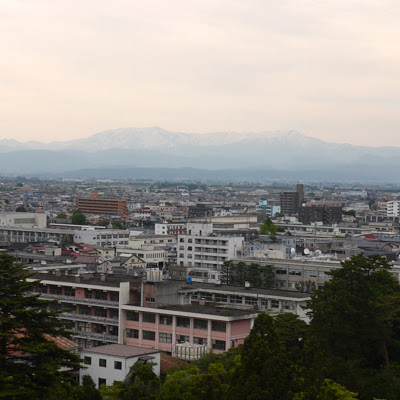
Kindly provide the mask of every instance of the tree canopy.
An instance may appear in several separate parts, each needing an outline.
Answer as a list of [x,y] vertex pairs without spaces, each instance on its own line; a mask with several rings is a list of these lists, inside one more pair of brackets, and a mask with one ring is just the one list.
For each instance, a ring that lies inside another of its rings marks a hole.
[[264,221],[264,223],[260,225],[260,234],[268,235],[272,235],[275,236],[278,230],[276,226],[269,217]]
[[74,210],[71,217],[71,223],[75,225],[86,225],[87,223],[86,217],[81,210],[77,209],[79,210]]
[[[195,363],[170,372],[164,381],[154,374],[151,364],[135,365],[126,380],[96,391],[89,379],[84,380],[86,385],[71,393],[69,376],[63,374],[58,367],[76,365],[78,360],[43,340],[43,333],[58,334],[63,332],[56,319],[57,313],[46,311],[48,303],[27,294],[33,285],[27,281],[28,276],[20,266],[14,264],[12,258],[3,254],[0,258],[0,315],[1,319],[0,344],[0,398],[40,398],[57,399],[100,399],[99,394],[105,399],[210,400],[274,399],[285,400],[368,400],[377,399],[396,400],[400,398],[400,284],[392,275],[387,261],[377,256],[355,256],[342,263],[343,267],[330,271],[331,280],[313,294],[308,304],[311,321],[308,325],[295,314],[283,313],[274,317],[264,312],[260,312],[244,344],[220,354],[210,353]],[[227,262],[227,279],[258,277],[259,266],[237,265],[238,269],[232,276],[228,273],[233,264]],[[10,344],[28,356],[31,362],[16,364],[9,360]]]
[[36,399],[51,398],[50,392],[58,385],[74,385],[74,379],[69,369],[77,369],[80,365],[78,356],[72,352],[62,349],[53,341],[48,339],[45,335],[56,336],[66,336],[67,334],[57,317],[58,313],[47,309],[51,302],[39,299],[38,295],[29,295],[35,283],[27,280],[31,275],[26,273],[22,264],[14,264],[14,258],[6,254],[0,254],[0,394],[0,398],[18,399],[23,398]]

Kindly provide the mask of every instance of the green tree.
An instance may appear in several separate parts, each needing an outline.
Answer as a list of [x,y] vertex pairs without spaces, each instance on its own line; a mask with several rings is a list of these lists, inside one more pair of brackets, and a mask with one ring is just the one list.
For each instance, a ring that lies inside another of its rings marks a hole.
[[276,331],[272,317],[264,313],[260,313],[255,320],[254,325],[242,348],[240,363],[235,371],[233,380],[235,384],[231,389],[230,394],[230,398],[234,400],[244,399],[245,398],[250,400],[261,399],[289,399],[291,376],[291,365],[285,353],[285,348],[281,341]]
[[158,399],[161,388],[161,383],[159,377],[154,373],[153,368],[154,363],[138,364],[131,366],[131,370],[128,376],[122,385],[118,398],[122,400],[141,399]]
[[278,315],[274,320],[274,328],[282,344],[285,348],[286,354],[292,364],[300,363],[302,350],[307,337],[307,324],[296,315],[288,312]]
[[315,393],[310,393],[309,391],[297,393],[294,394],[292,400],[347,400],[358,399],[357,394],[353,392],[349,391],[343,386],[329,379],[325,379],[321,385],[320,385]]
[[275,286],[276,279],[273,267],[270,265],[265,265],[263,268],[263,284],[262,282],[263,287],[267,288],[268,289],[274,288]]
[[[398,398],[392,394],[398,390],[400,376],[397,368],[391,368],[392,361],[400,362],[400,286],[390,273],[390,266],[385,259],[375,255],[367,257],[358,255],[342,263],[342,268],[330,271],[331,280],[326,282],[322,290],[317,290],[309,303],[312,333],[317,339],[326,356],[329,377],[351,389],[360,393],[360,397],[366,399],[374,397]],[[373,388],[367,383],[375,380]]]
[[14,211],[19,212],[27,212],[26,208],[24,207],[26,206],[20,205],[16,208],[16,210]]
[[278,213],[275,213],[274,218],[278,218],[286,216],[282,213],[280,212],[276,212]]
[[295,288],[299,291],[303,293],[314,293],[316,289],[316,285],[314,281],[310,280],[306,280],[306,281],[303,280],[295,283]]
[[99,391],[102,397],[102,400],[118,400],[119,398],[120,393],[123,387],[123,383],[121,382],[114,382],[113,385],[108,386],[104,385],[103,384],[99,390]]
[[86,217],[85,216],[82,211],[78,209],[73,211],[71,219],[71,223],[75,225],[86,225],[87,223]]
[[119,221],[116,221],[112,222],[112,225],[117,228],[120,229],[124,229],[123,224]]
[[277,231],[277,228],[270,218],[268,217],[264,222],[264,223],[260,225],[260,234],[269,235],[276,235]]
[[56,336],[66,336],[67,334],[57,317],[58,313],[54,311],[48,311],[47,307],[51,302],[39,299],[39,295],[28,295],[36,283],[27,280],[32,276],[26,273],[22,265],[14,263],[14,258],[5,254],[0,254],[0,261],[0,398],[18,399],[23,398],[35,399],[51,398],[47,396],[56,385],[69,385],[74,384],[74,377],[68,370],[80,368],[78,356],[57,346],[54,341],[46,339],[45,335]]
[[92,378],[88,375],[84,375],[82,378],[82,386],[78,389],[80,389],[79,398],[81,400],[102,400],[102,396],[99,391],[96,387],[95,383]]
[[226,399],[229,388],[229,383],[224,383],[228,374],[224,367],[221,363],[211,363],[208,367],[207,371],[203,372],[196,366],[176,372],[168,376],[163,386],[160,398],[164,400],[222,400]]
[[252,286],[256,287],[260,287],[262,283],[261,274],[260,272],[261,268],[259,264],[255,263],[251,263],[251,264],[247,266],[247,272],[246,274],[247,280],[251,285]]
[[224,262],[221,268],[221,281],[223,284],[230,285],[234,284],[234,276],[233,272],[234,268],[234,265],[232,260],[227,260],[229,261],[224,261]]
[[65,213],[61,213],[57,215],[56,218],[59,219],[66,219],[67,217]]
[[61,247],[64,248],[68,246],[69,245],[73,245],[74,243],[74,236],[71,234],[66,234],[61,238],[60,243]]
[[234,281],[235,285],[244,285],[245,282],[247,278],[247,266],[245,262],[241,261],[234,266],[235,270],[234,271]]

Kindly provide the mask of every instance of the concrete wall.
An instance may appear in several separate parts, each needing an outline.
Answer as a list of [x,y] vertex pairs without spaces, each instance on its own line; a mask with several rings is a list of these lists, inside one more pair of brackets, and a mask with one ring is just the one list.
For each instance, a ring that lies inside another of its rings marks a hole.
[[0,225],[5,226],[17,227],[34,228],[46,228],[47,224],[47,214],[41,213],[35,213],[19,212],[9,213],[5,212],[0,214]]

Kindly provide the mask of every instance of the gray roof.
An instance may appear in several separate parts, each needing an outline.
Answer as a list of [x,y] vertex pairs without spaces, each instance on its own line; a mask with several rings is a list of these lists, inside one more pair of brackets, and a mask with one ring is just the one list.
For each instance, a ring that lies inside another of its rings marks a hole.
[[109,345],[101,346],[83,350],[82,352],[86,352],[119,357],[126,358],[136,357],[150,354],[154,354],[159,353],[159,350],[149,349],[138,347],[119,344],[111,344]]

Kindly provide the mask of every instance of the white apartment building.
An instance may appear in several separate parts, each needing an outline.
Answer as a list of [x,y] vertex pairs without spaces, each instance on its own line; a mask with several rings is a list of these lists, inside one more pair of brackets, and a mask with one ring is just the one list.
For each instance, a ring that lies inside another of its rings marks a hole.
[[387,204],[387,216],[395,217],[399,216],[400,201],[396,200],[392,200],[394,201],[388,201]]
[[188,267],[188,275],[192,277],[194,281],[209,282],[218,282],[221,278],[221,268],[224,262],[236,257],[238,253],[242,251],[244,239],[243,237],[235,237],[221,236],[212,233],[213,227],[213,223],[187,223],[187,234],[178,236],[177,251],[177,261],[179,266]]
[[[120,246],[118,247],[128,246],[129,242],[129,230],[108,229],[96,230],[91,227],[86,230],[68,229],[56,229],[32,227],[2,226],[0,223],[0,241],[7,242],[13,242],[26,243],[44,241],[56,243],[60,243],[60,240],[66,235],[73,235],[75,243],[84,243],[96,246],[107,247],[111,247]],[[20,213],[24,215],[28,213]]]
[[156,223],[155,226],[155,235],[174,235],[176,236],[180,234],[186,233],[186,224],[182,223]]

